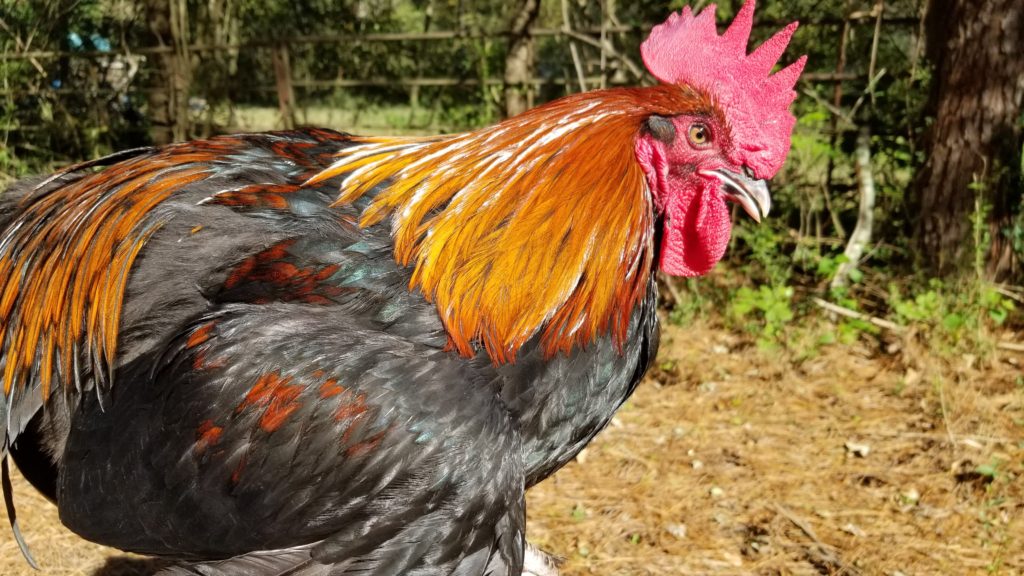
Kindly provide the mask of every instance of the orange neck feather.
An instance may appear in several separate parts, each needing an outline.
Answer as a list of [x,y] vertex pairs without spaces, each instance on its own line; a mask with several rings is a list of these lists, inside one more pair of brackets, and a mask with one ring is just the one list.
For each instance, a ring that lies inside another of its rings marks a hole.
[[653,259],[654,212],[646,178],[633,152],[643,121],[652,114],[673,115],[693,108],[704,97],[681,86],[665,85],[647,88],[609,90],[574,95],[527,112],[491,127],[458,135],[429,138],[357,138],[362,145],[343,150],[335,164],[311,180],[310,184],[345,174],[338,203],[348,203],[384,184],[362,216],[361,225],[370,226],[391,215],[397,262],[415,267],[409,289],[418,288],[435,304],[450,338],[450,345],[464,355],[472,355],[478,342],[496,363],[512,362],[519,348],[540,330],[545,353],[567,352],[609,330],[620,346],[625,339],[631,314],[647,290]]

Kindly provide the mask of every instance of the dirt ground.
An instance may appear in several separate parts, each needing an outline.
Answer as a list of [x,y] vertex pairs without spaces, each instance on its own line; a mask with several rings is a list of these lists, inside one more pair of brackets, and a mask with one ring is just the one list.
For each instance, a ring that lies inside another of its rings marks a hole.
[[[529,494],[529,539],[564,558],[563,575],[792,574],[905,575],[1024,574],[1024,355],[1006,355],[980,360],[971,356],[939,362],[923,350],[891,356],[859,346],[834,346],[796,362],[787,354],[764,354],[721,329],[667,327],[658,369],[581,457]],[[124,576],[147,573],[154,565],[83,541],[58,525],[54,508],[19,479],[17,490],[21,525],[45,575]],[[6,530],[0,529],[0,576],[32,575]]]

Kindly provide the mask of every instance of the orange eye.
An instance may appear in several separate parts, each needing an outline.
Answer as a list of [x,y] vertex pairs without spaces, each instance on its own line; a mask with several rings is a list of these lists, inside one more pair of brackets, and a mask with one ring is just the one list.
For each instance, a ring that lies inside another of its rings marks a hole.
[[703,148],[709,145],[711,140],[711,133],[705,124],[696,123],[696,124],[691,125],[688,131],[688,139],[693,146],[699,148]]

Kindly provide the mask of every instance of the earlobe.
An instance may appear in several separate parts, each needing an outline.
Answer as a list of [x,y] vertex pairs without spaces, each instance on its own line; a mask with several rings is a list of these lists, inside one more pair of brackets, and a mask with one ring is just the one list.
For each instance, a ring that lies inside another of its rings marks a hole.
[[655,139],[669,146],[674,143],[676,136],[676,129],[671,119],[657,115],[652,115],[647,120],[645,124],[645,128],[651,135]]

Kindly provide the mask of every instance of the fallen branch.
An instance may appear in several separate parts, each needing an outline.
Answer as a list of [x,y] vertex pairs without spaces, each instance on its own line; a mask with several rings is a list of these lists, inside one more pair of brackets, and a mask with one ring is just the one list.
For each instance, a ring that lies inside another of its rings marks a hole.
[[862,313],[826,301],[818,297],[813,297],[812,302],[818,306],[830,312],[849,318],[865,321],[884,329],[899,333],[905,332],[906,328],[887,320]]
[[786,518],[796,526],[817,545],[824,549],[829,549],[834,550],[835,548],[824,543],[819,539],[815,532],[806,521],[796,515],[783,505],[776,503],[775,508],[777,512]]
[[813,543],[814,547],[808,547],[806,551],[811,560],[826,565],[830,570],[830,574],[834,570],[836,574],[857,575],[861,573],[837,556],[837,548],[821,541],[815,532],[807,522],[780,504],[776,503],[775,508],[777,512],[801,530]]
[[998,294],[1016,301],[1020,303],[1024,303],[1024,296],[1017,288],[1016,290],[1012,287],[1000,284],[989,284]]
[[1001,341],[996,344],[997,348],[1004,350],[1022,353],[1024,353],[1024,344],[1017,343],[1011,342]]
[[[858,430],[858,435],[876,438],[911,440],[948,440],[948,435],[944,434],[923,432],[893,432],[866,430]],[[982,435],[958,434],[957,439],[958,443],[962,444],[966,442],[979,442],[1005,444],[1009,445],[1014,444],[1019,441],[1019,439],[1007,437]]]
[[[889,330],[898,333],[905,333],[907,328],[899,325],[887,320],[852,310],[824,300],[818,297],[812,297],[812,302],[816,305],[828,311],[844,317],[865,321],[881,328]],[[1005,341],[999,341],[995,345],[998,349],[1020,353],[1024,353],[1024,344],[1020,343]]]

